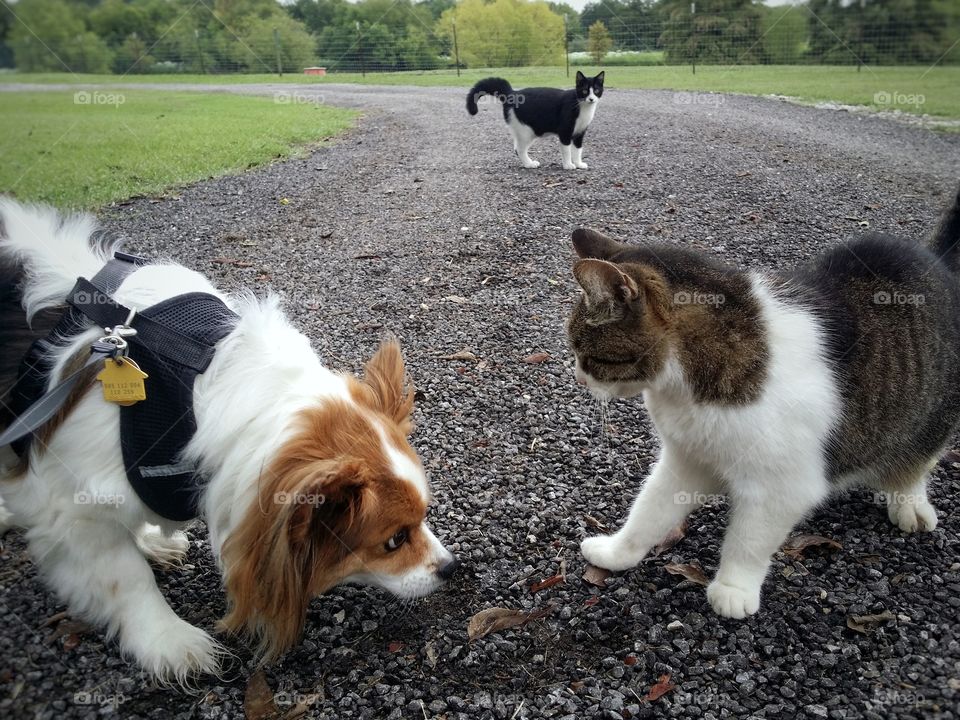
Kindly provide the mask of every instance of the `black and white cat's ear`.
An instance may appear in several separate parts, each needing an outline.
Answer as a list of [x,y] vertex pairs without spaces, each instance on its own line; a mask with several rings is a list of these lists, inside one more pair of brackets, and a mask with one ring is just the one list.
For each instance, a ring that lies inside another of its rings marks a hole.
[[584,291],[586,296],[588,305],[592,307],[611,307],[629,303],[637,299],[639,295],[639,289],[637,283],[628,275],[623,272],[613,263],[604,260],[592,259],[584,259],[575,263],[573,270],[575,278]]
[[601,86],[604,82],[605,75],[605,71],[601,71],[595,78],[596,82],[597,80]]
[[578,70],[576,74],[576,82],[578,85],[585,81],[586,77],[582,72]]
[[608,259],[623,248],[622,244],[592,229],[581,228],[572,232],[572,239],[575,251],[579,257],[584,258]]

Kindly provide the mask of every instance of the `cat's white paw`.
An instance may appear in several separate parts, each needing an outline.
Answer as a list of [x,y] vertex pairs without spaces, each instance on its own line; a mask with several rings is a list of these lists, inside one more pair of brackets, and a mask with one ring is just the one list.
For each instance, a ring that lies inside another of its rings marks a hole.
[[563,162],[562,165],[563,169],[568,170],[573,170],[577,169],[577,167],[574,163],[570,162]]
[[760,604],[760,593],[759,588],[753,589],[747,589],[731,585],[715,580],[707,586],[707,597],[714,611],[720,616],[738,619],[742,619],[757,612]]
[[531,160],[522,162],[524,167],[530,169],[535,169],[540,167],[540,162],[535,160]]
[[891,523],[899,527],[903,532],[910,533],[921,531],[932,531],[937,527],[938,519],[935,509],[925,497],[906,496],[906,499],[898,499],[896,494],[889,500],[888,515]]
[[589,165],[588,164],[583,162],[575,163],[575,167],[578,169],[589,169]]
[[629,569],[636,566],[643,558],[645,553],[624,548],[622,541],[614,535],[608,536],[598,536],[585,539],[581,544],[581,552],[584,558],[592,565],[615,572]]

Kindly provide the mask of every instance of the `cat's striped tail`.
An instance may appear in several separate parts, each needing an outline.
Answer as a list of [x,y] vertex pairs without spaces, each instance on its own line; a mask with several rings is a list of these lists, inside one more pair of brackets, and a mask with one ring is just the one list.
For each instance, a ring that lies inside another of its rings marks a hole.
[[489,95],[502,98],[501,102],[505,102],[508,96],[512,95],[513,91],[512,87],[508,81],[502,78],[490,77],[477,82],[469,92],[466,99],[466,106],[470,115],[476,115],[478,111],[477,102],[480,97],[484,95]]
[[946,210],[934,235],[932,243],[933,250],[948,267],[955,272],[960,272],[960,188],[958,188],[954,196],[951,206]]

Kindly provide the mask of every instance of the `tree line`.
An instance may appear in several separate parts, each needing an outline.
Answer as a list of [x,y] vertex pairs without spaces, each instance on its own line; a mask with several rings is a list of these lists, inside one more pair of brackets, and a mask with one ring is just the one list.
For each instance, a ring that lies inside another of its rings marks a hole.
[[565,50],[575,59],[599,64],[686,63],[795,64],[799,63],[894,64],[960,62],[960,3],[953,0],[807,0],[807,5],[769,7],[756,0],[689,0],[596,0],[579,12],[566,3],[541,0],[299,0],[284,5],[272,0],[83,0],[0,0],[0,66],[27,71],[65,71],[94,73],[223,72],[296,72],[315,64],[332,70],[423,70],[454,67],[457,57],[462,67],[498,67],[563,64]]

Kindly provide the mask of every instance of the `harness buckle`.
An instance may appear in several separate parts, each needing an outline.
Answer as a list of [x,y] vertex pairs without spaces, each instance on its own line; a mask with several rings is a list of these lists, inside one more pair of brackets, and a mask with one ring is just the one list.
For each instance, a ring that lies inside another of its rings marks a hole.
[[119,324],[115,326],[105,328],[106,335],[98,341],[115,346],[116,350],[113,356],[114,360],[119,363],[119,358],[127,356],[128,344],[125,338],[137,336],[137,330],[129,325],[136,314],[136,310],[131,310],[124,324]]

